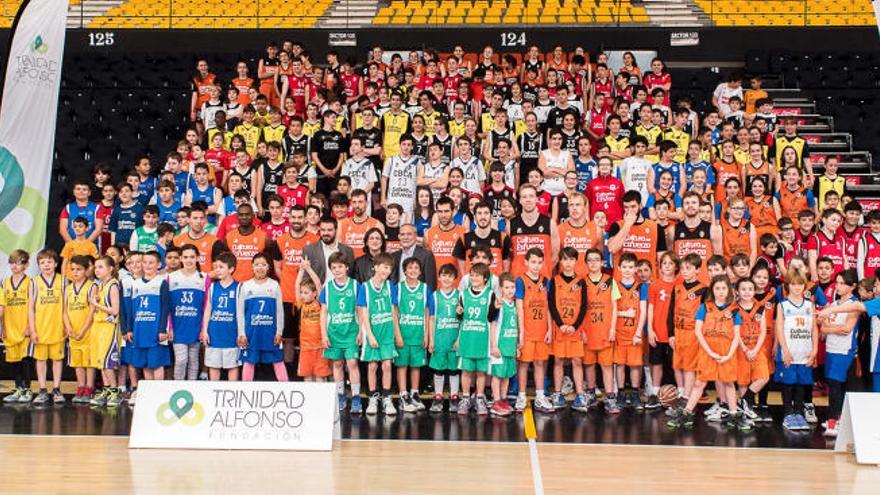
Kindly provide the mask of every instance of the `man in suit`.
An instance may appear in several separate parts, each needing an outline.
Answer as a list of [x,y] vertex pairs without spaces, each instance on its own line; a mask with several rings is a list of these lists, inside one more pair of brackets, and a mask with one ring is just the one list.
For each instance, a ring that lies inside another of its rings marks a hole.
[[326,280],[329,268],[327,259],[335,252],[341,252],[346,258],[351,268],[354,264],[354,256],[352,248],[337,241],[337,222],[335,218],[327,217],[321,220],[319,226],[319,232],[320,240],[303,248],[303,258],[307,259],[315,273],[323,284]]
[[403,262],[410,258],[414,258],[418,260],[421,266],[421,273],[420,280],[426,284],[432,291],[436,290],[437,283],[436,276],[435,260],[433,253],[421,246],[416,244],[417,238],[416,226],[409,224],[400,226],[399,237],[401,245],[401,250],[392,253],[395,263],[392,278],[393,282],[399,282],[401,275]]

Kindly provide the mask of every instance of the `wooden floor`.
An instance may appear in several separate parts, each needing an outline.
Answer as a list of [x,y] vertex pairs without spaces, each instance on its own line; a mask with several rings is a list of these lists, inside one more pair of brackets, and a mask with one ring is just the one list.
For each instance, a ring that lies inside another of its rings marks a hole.
[[[0,435],[0,493],[41,493],[144,493],[280,493],[325,494],[331,493],[484,494],[534,494],[527,443],[384,441],[341,441],[328,453],[280,452],[161,451],[127,450],[127,437],[70,437],[23,435]],[[777,494],[876,494],[880,488],[880,468],[857,466],[852,456],[825,451],[541,444],[537,445],[546,494],[588,493],[593,494],[667,493],[704,495],[714,488],[724,493]]]

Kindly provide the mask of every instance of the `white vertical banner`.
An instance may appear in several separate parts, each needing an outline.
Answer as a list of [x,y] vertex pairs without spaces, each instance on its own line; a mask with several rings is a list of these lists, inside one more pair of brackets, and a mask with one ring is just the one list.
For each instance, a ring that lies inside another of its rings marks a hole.
[[0,276],[8,275],[7,256],[12,250],[23,249],[33,254],[43,246],[45,239],[49,192],[65,36],[68,0],[24,0],[14,23],[0,110],[0,260]]

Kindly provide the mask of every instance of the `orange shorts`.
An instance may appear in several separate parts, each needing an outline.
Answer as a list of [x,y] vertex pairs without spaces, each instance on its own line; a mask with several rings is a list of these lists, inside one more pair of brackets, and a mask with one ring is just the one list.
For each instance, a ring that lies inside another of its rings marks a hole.
[[593,365],[598,363],[601,366],[611,366],[614,362],[614,350],[613,346],[609,346],[603,349],[597,350],[590,349],[585,346],[584,349],[583,365]]
[[737,351],[737,356],[736,358],[738,371],[737,374],[737,384],[745,386],[759,380],[768,380],[770,375],[767,356],[762,352],[758,352],[753,362],[748,360],[742,351]]
[[702,350],[698,353],[696,375],[697,380],[704,382],[716,381],[732,383],[736,381],[737,377],[738,368],[736,355],[730,360],[720,365],[706,353]]
[[574,339],[568,338],[563,340],[554,340],[552,344],[552,354],[557,358],[583,358],[584,354],[584,348],[583,341],[579,339]]
[[615,342],[613,346],[613,363],[623,367],[623,365],[632,367],[641,366],[643,363],[643,348],[641,343],[634,345],[631,343],[627,343]]
[[685,333],[680,336],[676,334],[675,341],[675,345],[673,351],[673,369],[688,371],[697,371],[697,358],[699,351],[699,343],[693,333]]
[[323,357],[323,349],[315,349],[313,350],[301,350],[300,353],[297,374],[301,377],[326,377],[331,375],[330,361]]
[[522,362],[531,363],[537,361],[545,361],[549,358],[550,352],[550,345],[542,341],[524,341],[521,350],[521,354],[518,361]]

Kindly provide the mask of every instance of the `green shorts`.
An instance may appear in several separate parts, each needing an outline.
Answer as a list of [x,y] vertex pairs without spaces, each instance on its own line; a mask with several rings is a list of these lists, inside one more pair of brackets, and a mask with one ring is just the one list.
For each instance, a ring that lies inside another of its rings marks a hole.
[[473,358],[468,358],[460,357],[458,364],[458,369],[462,371],[467,371],[484,372],[484,373],[488,371],[488,358],[481,358],[477,359]]
[[379,345],[379,348],[374,348],[367,344],[361,348],[360,360],[366,362],[375,362],[391,360],[398,356],[394,344]]
[[451,350],[447,351],[438,351],[435,347],[435,351],[431,356],[429,365],[432,369],[440,371],[453,370],[459,370],[458,365],[459,357],[457,352]]
[[359,357],[360,350],[355,344],[354,346],[342,347],[335,347],[331,346],[323,351],[323,357],[331,361],[346,360],[357,360]]
[[397,356],[393,364],[398,367],[422,367],[426,365],[427,359],[426,349],[419,345],[403,345],[405,346],[396,348]]
[[503,378],[510,378],[516,376],[517,370],[517,363],[515,357],[502,356],[502,363],[491,364],[489,368],[489,372],[492,377]]

